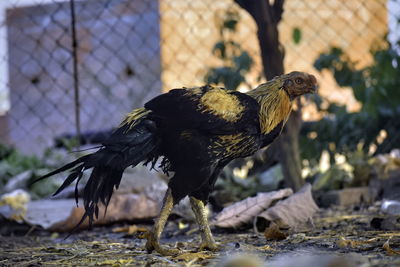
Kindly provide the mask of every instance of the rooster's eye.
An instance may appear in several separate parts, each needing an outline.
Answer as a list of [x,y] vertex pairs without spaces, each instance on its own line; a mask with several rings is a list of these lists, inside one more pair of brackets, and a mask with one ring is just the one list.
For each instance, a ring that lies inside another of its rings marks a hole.
[[295,80],[296,84],[302,84],[303,83],[303,79],[299,78],[296,78]]

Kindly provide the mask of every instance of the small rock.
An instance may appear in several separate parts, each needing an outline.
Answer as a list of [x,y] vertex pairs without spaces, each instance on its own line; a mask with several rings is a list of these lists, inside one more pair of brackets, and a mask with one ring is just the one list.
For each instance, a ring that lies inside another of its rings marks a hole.
[[375,217],[371,220],[370,224],[373,229],[380,230],[384,230],[389,231],[398,230],[400,226],[400,224],[397,220],[397,216],[387,216],[385,217]]
[[355,188],[347,188],[340,190],[333,190],[325,193],[320,196],[319,201],[320,206],[324,207],[328,207],[332,205],[347,206],[358,205],[362,203],[371,203],[372,199],[369,188],[367,187],[359,187]]
[[400,201],[392,200],[386,200],[382,203],[381,208],[381,210],[386,213],[392,215],[400,215]]
[[24,221],[31,225],[38,225],[46,229],[50,229],[54,225],[60,222],[67,220],[71,214],[73,209],[77,209],[76,207],[75,200],[69,199],[62,200],[41,200],[33,201],[28,204],[27,213]]
[[32,177],[33,173],[31,170],[27,170],[9,179],[2,191],[3,191],[6,193],[10,192],[19,188],[24,188],[26,185],[29,179]]
[[261,174],[259,177],[260,185],[259,191],[264,191],[268,192],[269,191],[276,190],[279,188],[279,184],[283,181],[283,177],[282,168],[280,164],[277,164]]
[[390,175],[387,179],[381,180],[382,188],[381,197],[387,199],[396,199],[400,200],[400,193],[399,195],[400,189],[400,170],[398,170],[390,173]]

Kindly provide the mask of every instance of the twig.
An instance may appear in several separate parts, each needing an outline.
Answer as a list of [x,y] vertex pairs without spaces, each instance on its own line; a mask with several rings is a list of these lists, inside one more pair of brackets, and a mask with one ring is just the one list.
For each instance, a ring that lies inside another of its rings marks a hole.
[[36,228],[36,225],[31,226],[30,228],[24,236],[26,237],[30,235]]

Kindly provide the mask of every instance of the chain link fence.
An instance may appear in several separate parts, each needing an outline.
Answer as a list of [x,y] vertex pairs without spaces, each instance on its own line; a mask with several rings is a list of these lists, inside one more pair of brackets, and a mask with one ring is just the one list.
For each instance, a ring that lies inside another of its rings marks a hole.
[[[84,0],[80,1],[56,0],[7,0],[0,2],[0,143],[12,144],[25,153],[40,154],[45,148],[53,146],[55,138],[66,134],[75,135],[78,131],[83,134],[108,130],[118,125],[124,114],[137,107],[161,92],[172,88],[203,84],[207,68],[221,64],[212,53],[212,48],[220,37],[219,26],[226,10],[236,10],[241,17],[234,38],[250,53],[255,64],[246,77],[249,84],[254,86],[263,80],[255,25],[250,16],[231,0],[212,1],[164,0]],[[343,0],[326,1],[320,0],[298,1],[286,0],[284,15],[279,27],[282,45],[285,49],[285,71],[300,70],[317,74],[321,82],[320,94],[332,101],[349,104],[350,109],[358,107],[349,90],[338,90],[332,77],[326,73],[319,74],[312,66],[318,55],[334,45],[342,47],[360,65],[368,64],[371,60],[368,52],[374,44],[382,43],[386,32],[394,41],[398,35],[396,14],[400,12],[399,3],[394,1],[374,0],[347,1]],[[305,119],[313,118],[315,111],[311,110],[304,112]]]

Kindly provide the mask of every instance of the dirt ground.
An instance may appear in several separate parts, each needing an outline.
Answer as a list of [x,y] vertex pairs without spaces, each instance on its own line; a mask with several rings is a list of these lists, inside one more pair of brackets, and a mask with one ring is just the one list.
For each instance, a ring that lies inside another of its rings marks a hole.
[[[374,207],[357,208],[351,210],[341,209],[321,210],[314,220],[314,227],[306,231],[298,232],[291,232],[285,240],[268,240],[262,235],[256,235],[252,229],[230,232],[217,229],[213,230],[216,240],[220,245],[220,251],[216,253],[208,252],[196,252],[196,248],[199,242],[199,238],[194,224],[190,225],[179,230],[177,219],[169,222],[162,241],[168,245],[181,248],[183,252],[179,257],[165,257],[155,253],[147,254],[144,249],[145,240],[142,233],[138,232],[131,234],[124,232],[112,232],[118,226],[97,227],[91,230],[82,231],[74,234],[65,240],[66,234],[51,233],[41,230],[29,229],[29,227],[1,226],[2,234],[0,238],[0,266],[156,266],[232,266],[225,262],[233,259],[235,255],[248,255],[243,257],[249,260],[257,259],[265,265],[270,266],[293,266],[299,267],[306,266],[400,266],[400,233],[398,226],[398,217],[388,222],[384,216],[378,213],[378,204]],[[141,226],[149,229],[152,225],[146,224]],[[398,230],[380,230],[384,228]],[[235,266],[246,266],[242,263]]]

